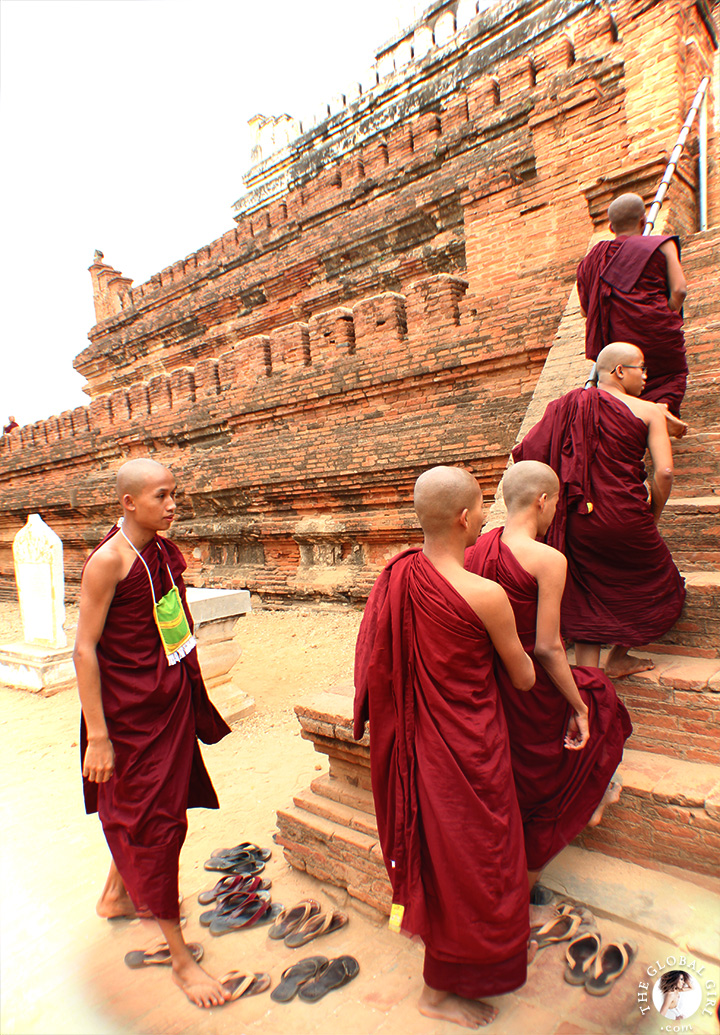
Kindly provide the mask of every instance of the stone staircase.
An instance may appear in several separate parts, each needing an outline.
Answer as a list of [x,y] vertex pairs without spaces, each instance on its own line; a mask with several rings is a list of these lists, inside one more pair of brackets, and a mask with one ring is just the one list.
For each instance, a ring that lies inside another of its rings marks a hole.
[[[619,682],[617,688],[631,714],[635,728],[622,764],[624,790],[619,803],[607,809],[602,825],[579,835],[574,845],[655,869],[680,868],[683,878],[703,880],[716,874],[720,848],[720,461],[720,413],[717,388],[720,377],[720,293],[717,289],[717,271],[720,267],[720,227],[691,237],[682,256],[689,283],[689,299],[684,316],[691,374],[682,416],[691,423],[687,438],[673,444],[676,468],[674,494],[664,513],[661,529],[687,582],[687,600],[679,622],[657,643],[649,646],[657,667]],[[352,737],[352,686],[347,683],[296,708],[303,736],[329,758],[329,772],[295,797],[291,806],[278,812],[278,839],[290,864],[348,889],[351,895],[386,913],[390,909],[390,891],[377,839],[370,782],[368,739],[356,744]],[[577,306],[572,297],[548,360],[542,392],[532,401],[537,420],[545,406],[540,396],[550,390],[556,397],[563,370],[578,369],[569,353],[577,336]]]

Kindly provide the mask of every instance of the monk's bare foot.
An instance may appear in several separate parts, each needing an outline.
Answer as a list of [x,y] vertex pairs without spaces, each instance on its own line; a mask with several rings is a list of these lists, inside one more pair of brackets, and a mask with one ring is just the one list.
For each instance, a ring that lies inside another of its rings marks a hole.
[[539,947],[537,941],[531,939],[528,943],[528,947],[527,962],[528,966],[532,963],[538,951]]
[[606,790],[600,803],[587,824],[590,828],[599,825],[602,819],[604,811],[607,806],[615,803],[619,800],[622,790],[622,782],[618,779],[612,781]]
[[643,658],[630,655],[625,648],[613,647],[607,658],[604,669],[606,676],[612,679],[622,678],[640,672],[654,669],[655,663],[649,658]]
[[173,979],[192,1003],[200,1007],[207,1008],[222,1005],[230,998],[230,993],[221,985],[219,981],[210,975],[189,956],[187,960],[173,961],[172,967]]
[[120,919],[122,918],[133,919],[137,916],[135,907],[127,892],[121,893],[116,893],[106,890],[103,893],[96,906],[97,915],[103,918],[110,919]]
[[433,989],[425,984],[418,1003],[418,1009],[425,1016],[451,1021],[462,1026],[473,1028],[479,1028],[491,1023],[497,1015],[498,1011],[496,1007],[478,1000],[470,1000],[445,992]]

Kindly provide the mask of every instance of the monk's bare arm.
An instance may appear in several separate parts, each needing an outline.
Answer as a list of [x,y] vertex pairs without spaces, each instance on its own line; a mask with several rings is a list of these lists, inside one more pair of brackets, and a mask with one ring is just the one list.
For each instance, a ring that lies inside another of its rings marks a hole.
[[524,691],[530,690],[535,685],[535,670],[531,659],[522,646],[517,631],[514,615],[505,591],[498,585],[478,576],[473,577],[479,581],[473,588],[472,599],[468,596],[468,600],[480,618],[515,688]]
[[682,307],[687,294],[687,283],[680,262],[677,247],[674,241],[666,241],[660,247],[666,261],[668,288],[669,292],[668,299],[668,307],[674,311],[679,311]]
[[88,744],[83,762],[83,776],[93,782],[106,782],[112,775],[114,768],[114,751],[109,737],[102,704],[100,676],[96,647],[103,631],[108,611],[121,575],[122,559],[113,551],[101,550],[90,559],[83,573],[78,623],[73,657],[82,709],[87,729]]
[[565,740],[565,747],[571,750],[581,750],[585,745],[589,737],[588,710],[580,694],[569,665],[560,632],[560,612],[567,572],[567,562],[564,556],[552,548],[537,544],[536,557],[533,573],[538,584],[538,604],[536,630],[535,656],[559,691],[573,708],[574,718]]
[[651,499],[650,503],[655,523],[657,524],[671,492],[674,472],[672,450],[668,433],[666,420],[663,410],[654,404],[650,404],[652,408],[648,412],[647,418],[648,424],[648,447],[651,455],[653,466],[653,473],[650,485],[651,493]]

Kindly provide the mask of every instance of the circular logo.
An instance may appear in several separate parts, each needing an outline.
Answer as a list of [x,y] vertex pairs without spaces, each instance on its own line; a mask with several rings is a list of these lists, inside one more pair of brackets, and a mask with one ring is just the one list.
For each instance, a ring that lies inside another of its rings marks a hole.
[[673,969],[663,972],[653,985],[652,996],[653,1005],[660,1015],[670,1020],[685,1020],[692,1017],[700,1007],[702,998],[702,990],[696,976],[686,969]]

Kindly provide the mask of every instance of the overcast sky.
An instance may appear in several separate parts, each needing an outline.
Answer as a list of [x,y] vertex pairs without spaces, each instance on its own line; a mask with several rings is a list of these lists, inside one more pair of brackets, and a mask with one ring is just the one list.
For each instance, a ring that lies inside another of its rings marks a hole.
[[371,66],[376,49],[428,5],[416,0],[364,0],[356,5],[333,0],[21,0],[1,0],[0,5],[0,291],[0,422],[12,413],[22,425],[88,402],[71,361],[87,344],[87,334],[95,322],[88,268],[98,247],[108,263],[138,283],[233,228],[232,204],[243,192],[242,175],[250,167],[248,119],[254,114],[308,116]]

